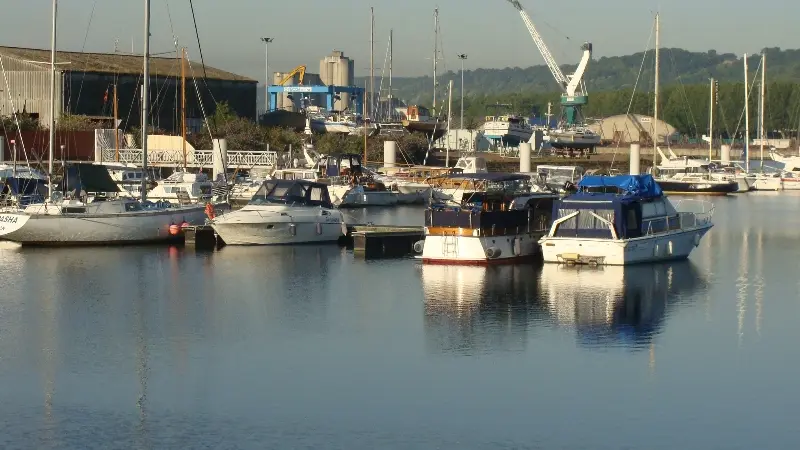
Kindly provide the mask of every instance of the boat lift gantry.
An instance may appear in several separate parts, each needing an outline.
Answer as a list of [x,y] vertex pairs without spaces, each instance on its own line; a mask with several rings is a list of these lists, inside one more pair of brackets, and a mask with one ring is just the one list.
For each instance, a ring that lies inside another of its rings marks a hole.
[[363,111],[363,102],[365,89],[357,86],[313,85],[308,86],[298,85],[275,85],[268,88],[269,102],[269,107],[270,111],[276,111],[277,99],[278,94],[287,93],[318,94],[325,94],[326,98],[326,108],[329,112],[334,110],[334,102],[341,93],[351,94],[351,99],[355,104],[355,111]]
[[582,107],[588,103],[588,97],[583,78],[592,54],[592,44],[587,42],[582,45],[583,55],[574,73],[566,77],[553,57],[545,43],[535,27],[532,21],[518,0],[506,0],[518,10],[531,36],[552,74],[562,90],[561,100],[562,112],[561,122],[569,126],[582,124],[584,119],[582,113]]

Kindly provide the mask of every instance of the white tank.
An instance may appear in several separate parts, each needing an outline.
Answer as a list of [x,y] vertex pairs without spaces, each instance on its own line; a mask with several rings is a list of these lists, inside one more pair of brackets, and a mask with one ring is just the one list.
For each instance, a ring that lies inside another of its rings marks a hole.
[[721,148],[721,153],[720,158],[722,163],[725,164],[729,164],[730,162],[731,146],[729,145],[722,145]]
[[520,143],[519,148],[519,171],[522,173],[527,173],[531,172],[531,147],[532,147],[530,143]]
[[395,167],[396,162],[397,144],[395,141],[384,141],[384,167]]

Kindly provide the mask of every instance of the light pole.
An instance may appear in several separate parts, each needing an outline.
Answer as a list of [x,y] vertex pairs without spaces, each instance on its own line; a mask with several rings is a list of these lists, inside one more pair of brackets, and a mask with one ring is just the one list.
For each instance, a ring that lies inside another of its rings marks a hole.
[[261,39],[265,44],[265,114],[269,113],[269,93],[268,88],[270,85],[269,73],[268,58],[268,49],[269,43],[273,42],[275,38],[263,37]]
[[[461,89],[460,112],[460,125],[459,130],[464,129],[464,62],[467,58],[467,54],[459,54],[458,57],[461,61]],[[460,143],[457,135],[456,140],[460,148]]]

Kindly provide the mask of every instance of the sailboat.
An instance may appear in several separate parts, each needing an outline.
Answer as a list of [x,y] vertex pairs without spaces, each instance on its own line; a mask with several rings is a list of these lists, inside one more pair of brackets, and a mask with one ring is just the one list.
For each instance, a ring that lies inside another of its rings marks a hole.
[[[754,190],[777,191],[783,189],[788,183],[784,183],[779,172],[770,173],[764,171],[764,140],[765,142],[764,125],[765,77],[766,59],[766,55],[762,53],[761,76],[761,86],[759,100],[759,124],[760,158],[760,172],[749,174],[751,181]],[[745,74],[745,92],[748,88],[747,83],[747,58],[745,54],[744,60]],[[745,132],[746,140],[749,140],[749,121],[745,120],[747,131]]]
[[[175,208],[154,208],[146,202],[146,190],[147,176],[142,179],[143,186],[141,200],[118,197],[119,189],[105,167],[89,164],[79,164],[68,167],[57,190],[52,184],[54,154],[55,106],[54,92],[56,48],[57,0],[53,0],[53,5],[50,67],[51,71],[50,120],[49,124],[50,134],[48,177],[48,198],[43,202],[27,205],[21,210],[0,213],[0,238],[26,245],[103,245],[154,242],[179,239],[181,224],[196,225],[203,224],[206,218],[205,205]],[[145,38],[142,94],[144,99],[148,99],[149,86],[150,0],[145,0]],[[142,132],[143,170],[147,174],[147,119],[149,115],[149,101],[142,101]]]
[[439,40],[439,13],[438,8],[434,11],[435,33],[435,39],[433,61],[433,101],[431,110],[421,105],[412,105],[408,106],[405,112],[405,117],[402,123],[403,127],[410,132],[415,133],[423,133],[430,139],[434,141],[444,136],[447,130],[444,121],[437,115],[436,106],[436,91],[438,87],[437,70],[438,66],[439,52],[438,46]]

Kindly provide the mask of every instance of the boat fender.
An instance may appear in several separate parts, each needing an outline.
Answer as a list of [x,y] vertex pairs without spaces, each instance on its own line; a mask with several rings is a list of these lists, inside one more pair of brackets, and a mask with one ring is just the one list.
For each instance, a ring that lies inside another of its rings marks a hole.
[[700,236],[699,234],[695,234],[694,237],[694,243],[695,247],[698,247],[700,243]]
[[180,231],[180,227],[176,224],[172,223],[169,227],[169,234],[174,236],[178,234]]
[[322,223],[318,222],[316,224],[316,233],[317,235],[321,235],[322,233]]
[[290,224],[289,225],[289,232],[290,236],[296,236],[296,224],[292,223]]
[[205,209],[205,213],[209,219],[213,220],[215,217],[215,213],[213,205],[211,203],[207,203]]
[[424,249],[424,240],[420,240],[420,241],[415,242],[413,246],[413,249],[415,253],[422,253]]
[[502,253],[500,249],[493,247],[491,247],[486,250],[486,256],[491,259],[498,258]]

